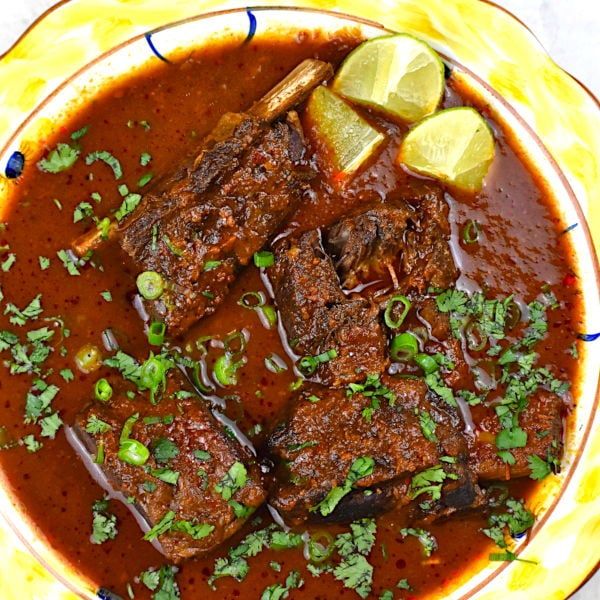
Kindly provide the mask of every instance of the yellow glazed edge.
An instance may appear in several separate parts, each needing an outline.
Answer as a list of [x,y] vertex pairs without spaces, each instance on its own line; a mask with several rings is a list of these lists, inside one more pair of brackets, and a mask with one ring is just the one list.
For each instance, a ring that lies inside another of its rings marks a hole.
[[[507,12],[493,5],[475,0],[381,0],[377,3],[360,0],[300,0],[283,2],[255,1],[254,6],[299,6],[337,11],[378,22],[390,29],[412,33],[435,45],[451,47],[455,57],[491,84],[494,89],[526,117],[568,178],[585,213],[596,245],[600,237],[600,171],[596,157],[600,156],[600,112],[596,101],[549,58],[529,31]],[[168,23],[206,12],[245,6],[236,1],[196,0],[71,0],[62,3],[33,25],[11,50],[0,59],[0,146],[35,107],[63,81],[103,53],[130,38]],[[542,549],[561,539],[561,555],[547,558],[534,570],[524,565],[513,565],[494,580],[493,588],[480,591],[477,598],[504,600],[507,592],[515,599],[540,598],[562,600],[575,590],[596,566],[600,558],[597,541],[600,530],[600,419],[597,415],[587,446],[566,492],[570,507],[541,529],[526,552],[526,558],[542,558]],[[7,529],[0,528],[0,589],[5,600],[43,598],[49,600],[74,598],[26,552]],[[0,196],[8,182],[0,176]],[[563,111],[565,103],[572,109]],[[99,20],[97,15],[110,15]]]

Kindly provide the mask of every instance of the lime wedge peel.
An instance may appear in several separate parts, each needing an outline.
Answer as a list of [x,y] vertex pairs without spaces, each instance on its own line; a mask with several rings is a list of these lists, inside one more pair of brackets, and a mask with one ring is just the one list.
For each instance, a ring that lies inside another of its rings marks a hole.
[[320,140],[325,143],[337,173],[350,174],[357,170],[377,149],[385,139],[384,135],[373,127],[342,99],[324,86],[320,86],[312,93],[307,106],[307,111]]
[[440,111],[426,118],[409,132],[402,142],[398,155],[398,161],[414,172],[441,180],[449,184],[468,191],[477,191],[481,189],[485,177],[493,160],[495,152],[495,143],[493,133],[486,121],[475,109],[468,107],[456,107]]
[[409,122],[415,122],[434,112],[440,104],[444,91],[444,66],[438,54],[424,42],[406,34],[397,34],[375,38],[364,42],[349,54],[338,71],[333,83],[333,90],[350,101],[377,109],[388,115]]

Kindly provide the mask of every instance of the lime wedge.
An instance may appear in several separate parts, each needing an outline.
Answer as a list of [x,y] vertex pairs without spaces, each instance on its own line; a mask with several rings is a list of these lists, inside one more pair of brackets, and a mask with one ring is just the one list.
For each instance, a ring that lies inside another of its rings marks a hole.
[[398,34],[376,38],[365,42],[349,54],[338,71],[333,84],[333,90],[349,100],[375,108],[387,114],[408,122],[415,122],[434,112],[439,105],[444,91],[444,67],[440,58],[434,50],[425,43],[409,35]]
[[338,173],[350,174],[357,170],[376,150],[386,137],[373,127],[342,99],[325,87],[319,86],[310,96],[307,107],[308,116],[319,140],[325,144],[334,167]]
[[492,131],[481,115],[471,107],[458,107],[440,111],[425,119],[411,130],[403,140],[398,155],[398,161],[406,166],[412,171],[438,179],[462,189],[470,191],[480,190],[494,156],[495,144]]

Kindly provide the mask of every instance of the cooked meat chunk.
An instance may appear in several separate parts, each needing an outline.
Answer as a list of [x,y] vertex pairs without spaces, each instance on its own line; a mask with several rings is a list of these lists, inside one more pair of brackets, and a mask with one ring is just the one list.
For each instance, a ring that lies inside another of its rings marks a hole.
[[405,292],[425,293],[428,287],[446,288],[454,282],[458,274],[449,248],[450,227],[448,221],[448,207],[444,199],[442,190],[435,185],[419,186],[413,185],[399,193],[399,197],[389,199],[384,203],[377,203],[343,218],[328,230],[326,244],[334,258],[336,267],[344,287],[350,289],[362,282],[380,277],[388,269],[392,271],[397,268],[398,272],[393,274],[395,287]]
[[133,260],[140,271],[157,271],[165,281],[165,291],[157,300],[147,302],[150,313],[166,323],[171,335],[178,335],[198,319],[213,312],[227,294],[230,286],[239,271],[278,229],[298,203],[305,188],[308,170],[303,166],[304,144],[297,118],[292,124],[281,122],[272,126],[252,116],[230,115],[225,117],[203,152],[191,167],[183,170],[159,192],[146,196],[142,205],[121,230],[120,242],[123,249]]
[[470,451],[470,463],[480,480],[507,480],[512,478],[528,476],[530,472],[528,457],[535,455],[546,461],[549,456],[560,458],[562,454],[562,424],[563,402],[557,395],[541,390],[531,397],[527,407],[520,415],[519,425],[528,434],[526,447],[509,450],[515,459],[514,465],[507,465],[498,455],[498,449],[495,444],[495,437],[501,428],[497,416],[492,413],[482,419],[479,425],[480,431],[476,439],[472,441]]
[[405,245],[401,260],[400,274],[401,279],[400,288],[405,291],[414,291],[421,294],[426,292],[429,287],[445,289],[453,285],[459,274],[450,250],[449,242],[450,236],[450,225],[448,220],[449,208],[441,188],[431,185],[425,185],[418,195],[413,191],[412,201],[415,205],[416,215],[413,219],[404,239]]
[[[108,404],[97,402],[87,407],[77,418],[76,432],[91,453],[103,452],[104,458],[101,467],[114,489],[135,500],[135,506],[151,527],[170,519],[171,524],[158,539],[165,555],[174,562],[208,553],[240,529],[250,514],[263,503],[266,494],[262,482],[259,468],[248,451],[228,436],[202,400],[194,398],[177,401],[167,397],[157,406],[151,407],[146,400],[132,400],[120,395]],[[134,466],[119,459],[120,438],[125,422],[134,414],[138,415],[129,436],[151,450],[150,459],[142,466]],[[104,424],[99,426],[98,419]]]
[[366,373],[381,373],[387,364],[385,348],[386,343],[380,322],[378,307],[359,297],[348,297],[342,292],[332,261],[323,249],[319,232],[314,230],[303,234],[298,238],[284,238],[275,243],[275,265],[269,271],[276,301],[292,349],[300,356],[315,356],[334,350],[335,358],[317,364],[315,375],[318,381],[326,385],[337,386],[363,379]]
[[364,211],[343,218],[327,232],[327,248],[331,252],[338,273],[344,287],[350,289],[371,276],[379,276],[394,263],[403,245],[403,236],[412,212],[410,207],[404,203],[377,204]]
[[[353,394],[309,384],[292,399],[285,419],[273,432],[269,440],[269,450],[279,463],[279,473],[270,494],[270,502],[291,524],[309,520],[346,521],[383,512],[409,503],[412,499],[409,489],[412,476],[440,463],[440,456],[451,456],[456,464],[446,463],[443,467],[455,472],[466,462],[467,452],[466,442],[444,411],[433,407],[427,398],[427,389],[422,381],[387,378],[383,381],[371,377]],[[366,456],[375,462],[371,473],[355,482],[331,512],[321,510],[320,505],[334,487],[343,487],[356,460]],[[468,497],[446,498],[444,493],[440,502],[447,508],[452,508],[453,501],[462,505],[472,503],[475,495],[474,483],[470,480],[474,492]],[[421,423],[425,420],[424,413],[435,422],[435,437],[425,437]]]

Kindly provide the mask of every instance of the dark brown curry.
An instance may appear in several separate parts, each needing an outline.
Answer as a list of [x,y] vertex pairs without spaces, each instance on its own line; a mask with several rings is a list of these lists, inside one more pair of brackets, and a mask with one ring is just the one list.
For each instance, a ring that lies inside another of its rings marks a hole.
[[[0,330],[3,450],[0,460],[15,494],[51,545],[102,588],[99,597],[174,598],[219,597],[311,598],[353,597],[416,598],[451,585],[481,561],[514,559],[509,533],[519,538],[531,527],[533,516],[524,506],[535,481],[559,469],[564,420],[570,407],[568,383],[576,380],[578,327],[581,308],[570,248],[546,190],[498,123],[449,76],[443,106],[476,105],[495,129],[496,155],[483,192],[473,196],[408,173],[394,162],[407,127],[364,109],[360,114],[388,137],[380,152],[349,181],[341,182],[303,109],[270,125],[255,119],[237,119],[213,146],[204,174],[180,168],[193,162],[201,142],[224,113],[244,111],[307,57],[338,63],[361,41],[346,33],[331,41],[308,32],[294,40],[256,39],[243,47],[234,42],[200,50],[167,64],[156,63],[95,96],[28,160],[1,234],[3,313]],[[116,209],[126,212],[118,239],[107,240],[81,259],[68,250],[83,233],[101,231]],[[58,142],[80,149],[81,156],[60,173],[44,173],[33,165],[40,159],[50,160]],[[155,296],[157,281],[145,281],[146,302],[139,297],[140,272],[162,273],[169,280],[171,300]],[[108,499],[88,470],[105,473],[122,500]],[[147,542],[129,507],[146,521]],[[190,300],[189,281],[204,283]],[[281,515],[274,525],[265,501]],[[142,315],[155,322],[147,333]],[[166,214],[166,198],[177,199]],[[280,529],[281,517],[293,530]]]

